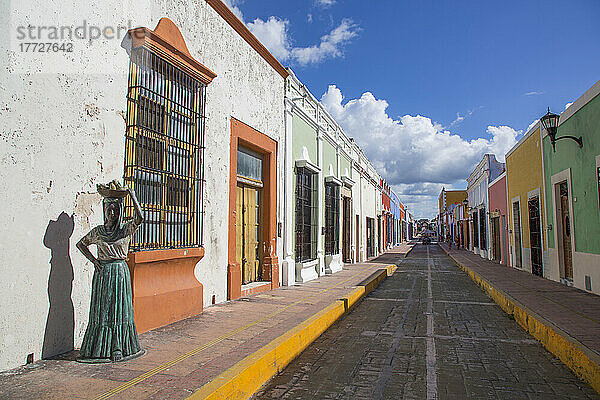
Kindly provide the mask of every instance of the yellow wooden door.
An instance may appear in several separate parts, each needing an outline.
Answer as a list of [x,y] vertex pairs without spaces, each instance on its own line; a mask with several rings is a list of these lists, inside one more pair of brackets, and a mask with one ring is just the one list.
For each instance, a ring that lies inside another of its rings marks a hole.
[[244,192],[244,188],[241,186],[237,186],[236,213],[236,260],[242,269],[243,271],[244,259],[243,245],[244,243],[244,212],[243,208]]
[[260,278],[259,271],[260,267],[261,251],[259,247],[261,226],[260,209],[260,194],[257,189],[240,185],[237,188],[237,209],[236,232],[236,258],[241,267],[242,279],[242,283],[245,284],[256,281]]
[[243,271],[244,283],[248,283],[253,281],[257,278],[254,272],[254,265],[256,260],[255,245],[255,218],[256,211],[254,206],[255,202],[255,197],[256,190],[252,188],[246,187],[244,190],[244,209],[245,213],[244,224],[244,245],[245,263]]

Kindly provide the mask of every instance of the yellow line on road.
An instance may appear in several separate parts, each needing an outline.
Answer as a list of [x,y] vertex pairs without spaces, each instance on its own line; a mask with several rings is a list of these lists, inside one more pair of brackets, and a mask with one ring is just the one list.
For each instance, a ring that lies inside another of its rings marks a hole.
[[246,325],[242,326],[219,337],[180,356],[172,360],[162,364],[151,370],[133,379],[122,384],[99,396],[94,400],[104,400],[110,398],[143,381],[148,378],[161,372],[180,362],[185,360],[214,345],[246,329],[258,324],[283,312],[286,310],[320,294],[325,293],[353,279],[366,271],[382,267],[380,263],[363,269],[346,279],[330,287],[314,293],[269,314]]

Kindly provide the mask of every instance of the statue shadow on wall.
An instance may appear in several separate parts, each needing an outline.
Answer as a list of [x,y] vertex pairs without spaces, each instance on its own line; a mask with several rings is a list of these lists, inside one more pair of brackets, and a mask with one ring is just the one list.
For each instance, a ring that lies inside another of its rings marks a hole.
[[71,297],[74,274],[70,256],[70,238],[74,230],[74,217],[62,212],[55,221],[50,219],[43,240],[43,245],[51,250],[51,256],[50,263],[51,267],[48,282],[49,311],[46,323],[42,354],[43,359],[74,350],[74,307]]

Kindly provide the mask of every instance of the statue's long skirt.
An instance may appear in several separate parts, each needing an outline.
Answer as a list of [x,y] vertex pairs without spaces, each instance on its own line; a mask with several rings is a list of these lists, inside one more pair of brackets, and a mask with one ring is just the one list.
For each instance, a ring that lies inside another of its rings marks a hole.
[[135,325],[132,300],[130,273],[126,262],[121,260],[104,263],[101,271],[96,270],[93,277],[91,303],[88,324],[80,351],[80,357],[90,359],[109,359],[113,353],[120,351],[124,358],[137,353],[141,350]]

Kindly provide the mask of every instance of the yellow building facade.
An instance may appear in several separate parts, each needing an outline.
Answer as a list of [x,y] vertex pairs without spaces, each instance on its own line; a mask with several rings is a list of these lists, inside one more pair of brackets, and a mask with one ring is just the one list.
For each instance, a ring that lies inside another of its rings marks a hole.
[[506,155],[506,166],[508,226],[510,241],[510,247],[511,265],[537,275],[553,279],[548,268],[547,255],[547,236],[545,216],[544,181],[540,127],[539,122],[529,129],[525,135]]

